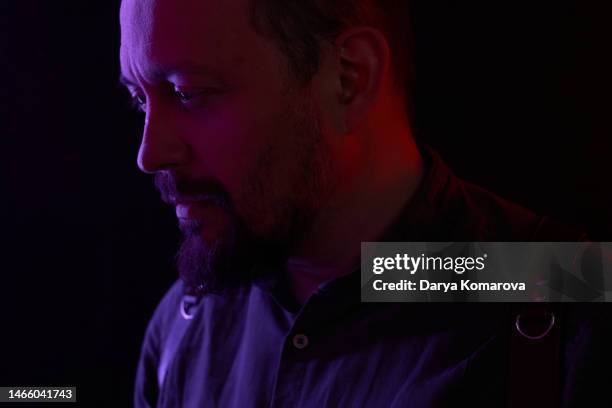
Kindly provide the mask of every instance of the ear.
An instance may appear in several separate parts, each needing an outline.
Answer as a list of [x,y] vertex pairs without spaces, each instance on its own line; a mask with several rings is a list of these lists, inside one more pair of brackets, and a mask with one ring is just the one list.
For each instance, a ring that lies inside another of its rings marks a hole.
[[334,42],[338,51],[338,62],[339,88],[337,98],[343,109],[345,129],[347,133],[354,131],[360,124],[369,111],[381,92],[384,79],[388,72],[390,65],[390,52],[388,43],[382,33],[372,27],[352,27],[341,34]]

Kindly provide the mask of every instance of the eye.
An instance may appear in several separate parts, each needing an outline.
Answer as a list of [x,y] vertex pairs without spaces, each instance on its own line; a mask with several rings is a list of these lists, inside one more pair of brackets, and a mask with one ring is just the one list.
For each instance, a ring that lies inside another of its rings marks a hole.
[[185,108],[192,110],[208,107],[212,101],[212,97],[219,94],[219,91],[212,88],[198,87],[183,87],[175,86],[172,92],[177,101]]
[[196,95],[196,93],[177,90],[175,90],[174,93],[179,100],[184,103],[188,102],[193,99]]
[[147,98],[142,95],[138,94],[134,94],[131,98],[133,107],[143,112],[146,110],[146,99]]

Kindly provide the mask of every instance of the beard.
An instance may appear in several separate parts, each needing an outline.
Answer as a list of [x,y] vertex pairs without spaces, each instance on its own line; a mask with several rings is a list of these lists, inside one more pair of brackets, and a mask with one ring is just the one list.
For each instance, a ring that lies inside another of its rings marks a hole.
[[[182,198],[209,201],[222,210],[228,221],[228,228],[212,240],[205,240],[201,234],[202,225],[197,220],[181,220],[179,225],[183,236],[183,241],[176,257],[176,265],[188,295],[202,296],[207,293],[221,293],[259,281],[274,280],[282,277],[287,260],[292,250],[306,235],[327,195],[331,191],[330,172],[330,153],[325,143],[319,117],[310,94],[285,110],[294,132],[288,143],[286,134],[281,134],[269,141],[253,171],[245,182],[242,190],[233,198],[225,187],[216,179],[180,179],[170,171],[158,172],[155,177],[155,183],[164,201],[173,205]],[[294,157],[292,167],[288,169],[280,157]],[[275,189],[274,182],[280,175],[285,179],[277,184],[289,187]],[[237,208],[236,203],[240,203],[241,212]]]

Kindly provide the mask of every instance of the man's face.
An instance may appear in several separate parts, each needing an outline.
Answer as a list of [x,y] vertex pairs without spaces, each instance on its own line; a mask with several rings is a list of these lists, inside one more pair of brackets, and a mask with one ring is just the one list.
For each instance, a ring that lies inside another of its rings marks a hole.
[[271,40],[258,36],[249,23],[249,0],[124,0],[121,9],[121,71],[126,85],[145,115],[144,131],[138,158],[138,165],[144,172],[156,174],[156,183],[165,201],[176,206],[176,213],[185,238],[178,258],[180,275],[192,286],[204,281],[212,287],[226,287],[252,280],[259,273],[253,270],[282,262],[295,243],[303,236],[331,186],[330,153],[325,140],[325,126],[320,119],[318,104],[307,87],[301,86],[286,72],[286,62]]

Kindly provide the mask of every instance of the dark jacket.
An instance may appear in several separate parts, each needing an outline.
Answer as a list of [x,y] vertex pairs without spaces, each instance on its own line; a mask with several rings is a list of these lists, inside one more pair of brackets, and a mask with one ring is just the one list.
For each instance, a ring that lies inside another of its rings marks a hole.
[[[546,386],[538,387],[541,375],[548,375],[547,367],[558,363],[559,392],[554,396],[563,407],[612,406],[606,371],[612,367],[610,309],[607,304],[582,305],[572,304],[555,309],[559,349],[553,355],[513,347],[515,306],[506,304],[360,303],[359,276],[357,272],[324,284],[297,313],[285,307],[276,285],[253,284],[222,296],[206,295],[197,306],[177,347],[160,389],[158,382],[160,355],[172,337],[182,293],[181,283],[177,282],[157,308],[147,330],[138,369],[135,392],[135,406],[186,407],[444,407],[448,406],[501,407],[515,400],[515,406],[530,406],[546,399]],[[586,239],[585,234],[551,221],[454,176],[436,153],[427,148],[422,148],[427,170],[422,184],[406,209],[386,233],[383,241],[576,241]],[[516,382],[517,375],[530,381]]]

